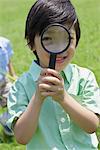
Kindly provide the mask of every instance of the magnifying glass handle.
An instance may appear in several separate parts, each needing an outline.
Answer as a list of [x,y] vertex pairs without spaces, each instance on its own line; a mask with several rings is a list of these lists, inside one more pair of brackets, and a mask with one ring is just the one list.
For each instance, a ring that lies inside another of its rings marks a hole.
[[53,55],[51,52],[50,57],[49,64],[49,68],[54,69],[55,69],[56,58],[56,54],[53,53]]

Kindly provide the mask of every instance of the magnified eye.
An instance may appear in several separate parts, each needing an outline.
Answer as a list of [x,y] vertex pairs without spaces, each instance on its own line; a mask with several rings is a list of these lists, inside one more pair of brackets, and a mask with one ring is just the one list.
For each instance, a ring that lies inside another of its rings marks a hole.
[[43,37],[42,41],[43,40],[44,41],[48,41],[53,39],[50,37]]
[[45,36],[45,38],[44,36],[42,40],[45,45],[48,45],[52,43],[52,38],[48,36]]

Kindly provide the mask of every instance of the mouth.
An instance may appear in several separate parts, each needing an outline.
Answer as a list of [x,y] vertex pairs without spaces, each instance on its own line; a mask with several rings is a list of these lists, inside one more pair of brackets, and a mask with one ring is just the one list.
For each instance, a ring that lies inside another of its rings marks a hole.
[[63,63],[67,57],[68,56],[61,56],[63,57],[59,56],[56,58],[56,63]]

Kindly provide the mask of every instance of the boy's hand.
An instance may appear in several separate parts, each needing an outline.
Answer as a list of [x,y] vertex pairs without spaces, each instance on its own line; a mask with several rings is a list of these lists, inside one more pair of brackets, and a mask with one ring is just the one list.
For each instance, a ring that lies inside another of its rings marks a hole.
[[48,96],[52,96],[52,97],[54,100],[59,102],[63,100],[64,98],[64,94],[65,92],[64,87],[64,83],[63,79],[57,71],[52,69],[43,69],[41,73],[38,81],[37,90],[39,98],[43,100]]

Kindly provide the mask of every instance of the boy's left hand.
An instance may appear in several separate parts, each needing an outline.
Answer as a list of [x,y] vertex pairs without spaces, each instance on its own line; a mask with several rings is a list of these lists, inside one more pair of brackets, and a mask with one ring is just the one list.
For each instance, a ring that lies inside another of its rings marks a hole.
[[60,103],[64,98],[65,91],[64,86],[64,81],[60,74],[56,70],[50,69],[43,69],[45,70],[41,72],[42,79],[42,83],[41,85],[44,90],[42,91],[42,95],[46,97],[47,96],[51,96],[54,100],[59,102]]

